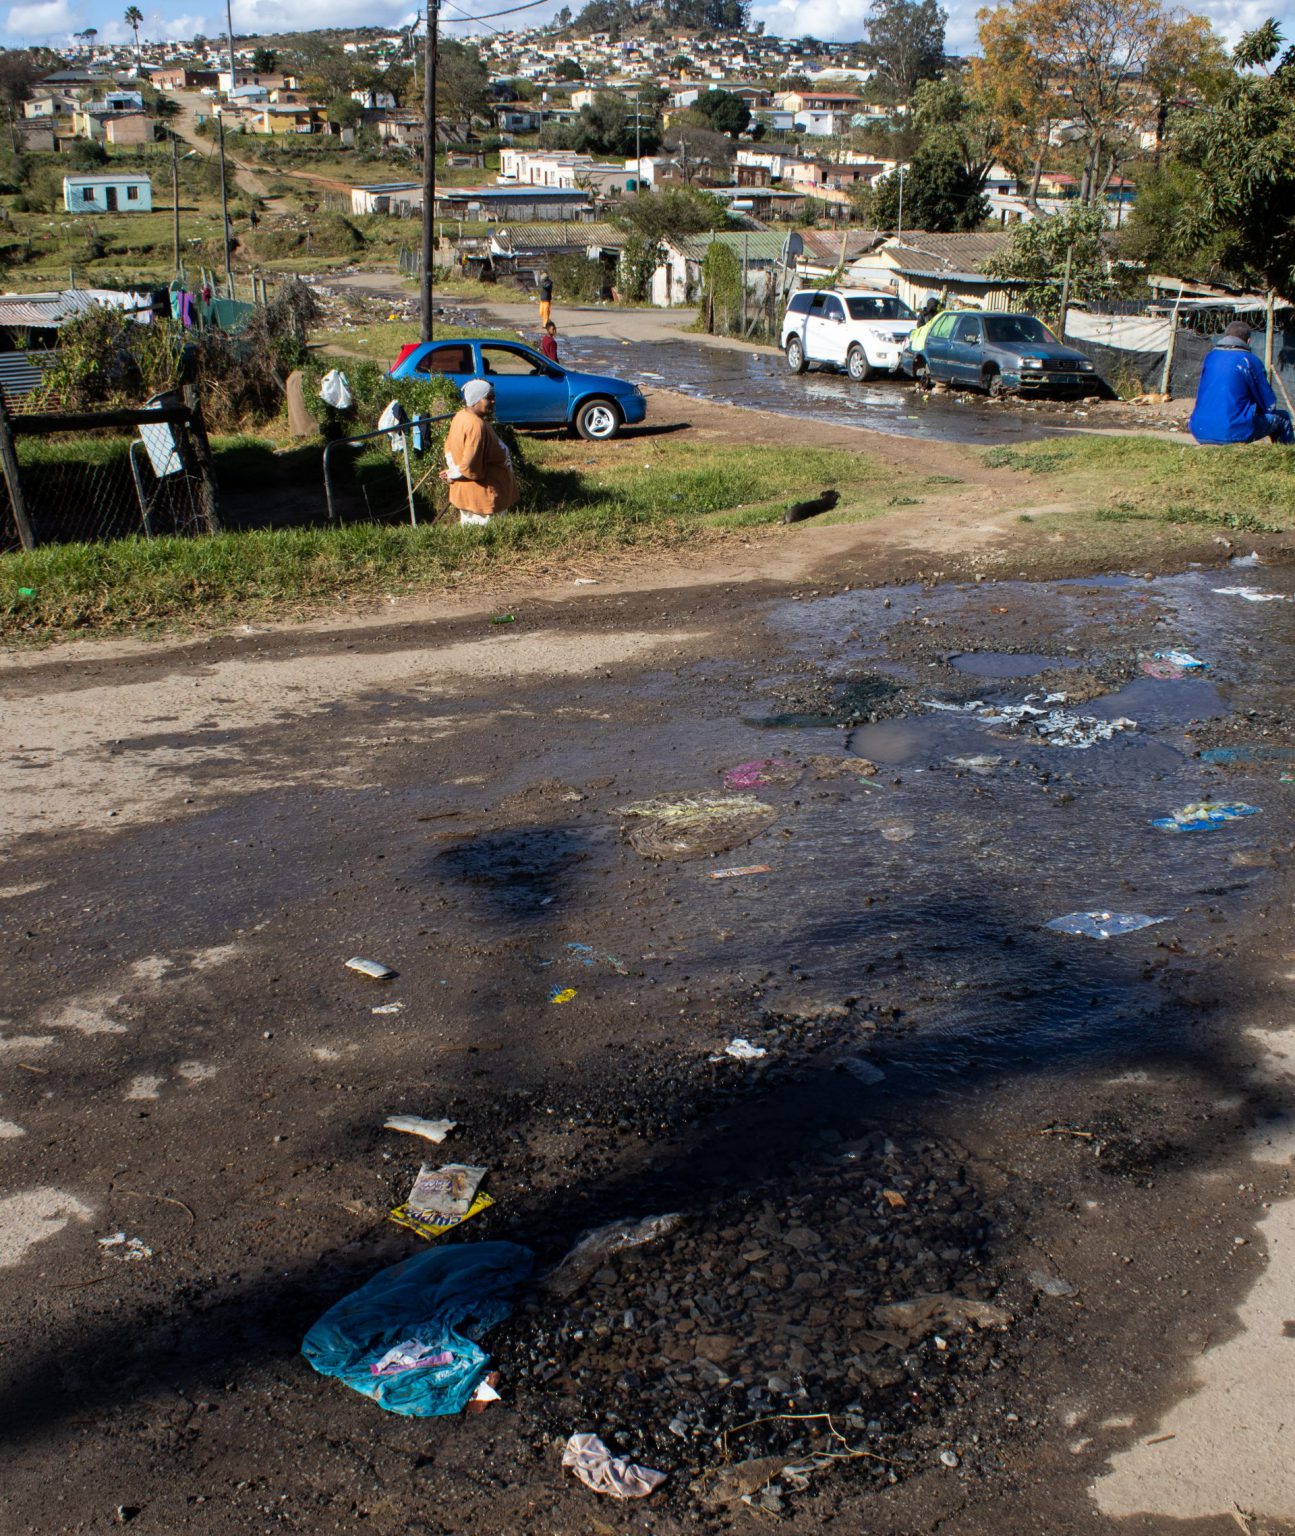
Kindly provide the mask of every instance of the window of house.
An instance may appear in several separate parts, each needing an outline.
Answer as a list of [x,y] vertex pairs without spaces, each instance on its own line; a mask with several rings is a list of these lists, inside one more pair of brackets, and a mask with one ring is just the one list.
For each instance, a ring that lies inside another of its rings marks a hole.
[[132,185],[126,187],[126,197],[128,201],[138,201],[139,197],[139,187]]
[[90,203],[94,203],[94,189],[90,187],[81,188],[81,197],[83,202]]

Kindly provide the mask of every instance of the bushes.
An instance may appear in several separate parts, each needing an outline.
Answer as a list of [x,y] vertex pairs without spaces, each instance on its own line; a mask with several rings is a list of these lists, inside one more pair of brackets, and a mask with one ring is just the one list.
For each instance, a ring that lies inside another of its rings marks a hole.
[[192,381],[199,387],[209,427],[219,431],[274,418],[283,406],[282,380],[305,359],[306,328],[316,312],[315,299],[302,284],[282,287],[269,307],[257,312],[237,336],[217,330],[184,332],[178,324],[167,320],[142,327],[118,310],[92,309],[62,327],[57,365],[45,378],[44,395],[81,410],[120,405],[137,405],[154,394]]
[[554,283],[555,291],[562,301],[584,303],[598,302],[603,296],[606,282],[602,264],[572,253],[554,256],[548,259],[547,266]]

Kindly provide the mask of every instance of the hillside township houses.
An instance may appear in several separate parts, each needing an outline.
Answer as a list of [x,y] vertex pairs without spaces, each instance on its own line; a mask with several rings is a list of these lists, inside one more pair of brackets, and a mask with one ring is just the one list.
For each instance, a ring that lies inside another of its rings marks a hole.
[[120,172],[100,175],[68,175],[63,178],[64,207],[70,213],[150,212],[152,208],[151,178],[146,174]]

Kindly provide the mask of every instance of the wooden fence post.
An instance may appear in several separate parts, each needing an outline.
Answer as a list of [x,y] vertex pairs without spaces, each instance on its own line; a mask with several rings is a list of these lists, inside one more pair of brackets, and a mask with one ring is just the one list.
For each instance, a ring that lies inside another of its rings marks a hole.
[[29,518],[21,485],[19,468],[7,411],[2,392],[0,390],[0,464],[8,489],[15,523],[22,546],[26,550],[33,550],[37,545]]
[[188,383],[183,390],[184,401],[190,412],[188,431],[192,438],[193,454],[202,483],[202,499],[208,534],[218,534],[221,530],[218,508],[218,493],[213,460],[197,387]]

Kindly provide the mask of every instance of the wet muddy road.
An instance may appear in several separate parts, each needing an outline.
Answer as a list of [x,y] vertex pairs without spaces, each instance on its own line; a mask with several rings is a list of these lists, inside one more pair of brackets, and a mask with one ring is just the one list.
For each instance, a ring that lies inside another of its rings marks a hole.
[[582,336],[562,340],[562,359],[568,367],[632,378],[642,386],[669,389],[704,400],[903,436],[976,445],[1031,441],[1090,426],[1090,411],[1081,403],[1061,407],[1052,402],[1041,408],[1030,402],[991,403],[974,393],[939,390],[926,395],[906,380],[886,379],[864,384],[855,383],[842,373],[813,369],[801,376],[792,374],[779,353],[709,347],[686,339],[635,344]]
[[[14,796],[2,894],[7,976],[0,1048],[0,1277],[6,1530],[61,1533],[125,1521],[141,1532],[743,1530],[782,1520],[799,1532],[1183,1532],[1276,1531],[1295,1506],[1271,1375],[1288,1377],[1289,1191],[1290,852],[1295,844],[1289,570],[1221,568],[1173,577],[947,587],[603,599],[428,625],[271,634],[122,657],[95,671],[50,655],[9,673],[5,716],[13,755],[34,721],[105,686],[129,692],[131,723],[103,737],[96,768],[123,796],[104,826],[39,829],[51,760],[30,754],[31,794]],[[422,1242],[386,1219],[425,1159],[485,1164],[494,1201],[460,1236],[526,1243],[545,1269],[586,1229],[617,1218],[680,1215],[654,1243],[600,1260],[567,1295],[531,1289],[489,1339],[503,1401],[481,1416],[403,1420],[309,1370],[296,1350],[323,1308]],[[562,1443],[588,1430],[668,1479],[644,1505],[613,1505],[560,1469]],[[1105,941],[1047,928],[1053,918],[1090,912],[1140,914],[1156,922]],[[1256,808],[1207,831],[1170,831],[1151,824],[1201,800]],[[381,1128],[394,1111],[458,1121],[442,1149]],[[343,968],[358,953],[400,973],[377,984]],[[276,678],[267,700],[239,687],[259,670]]]

